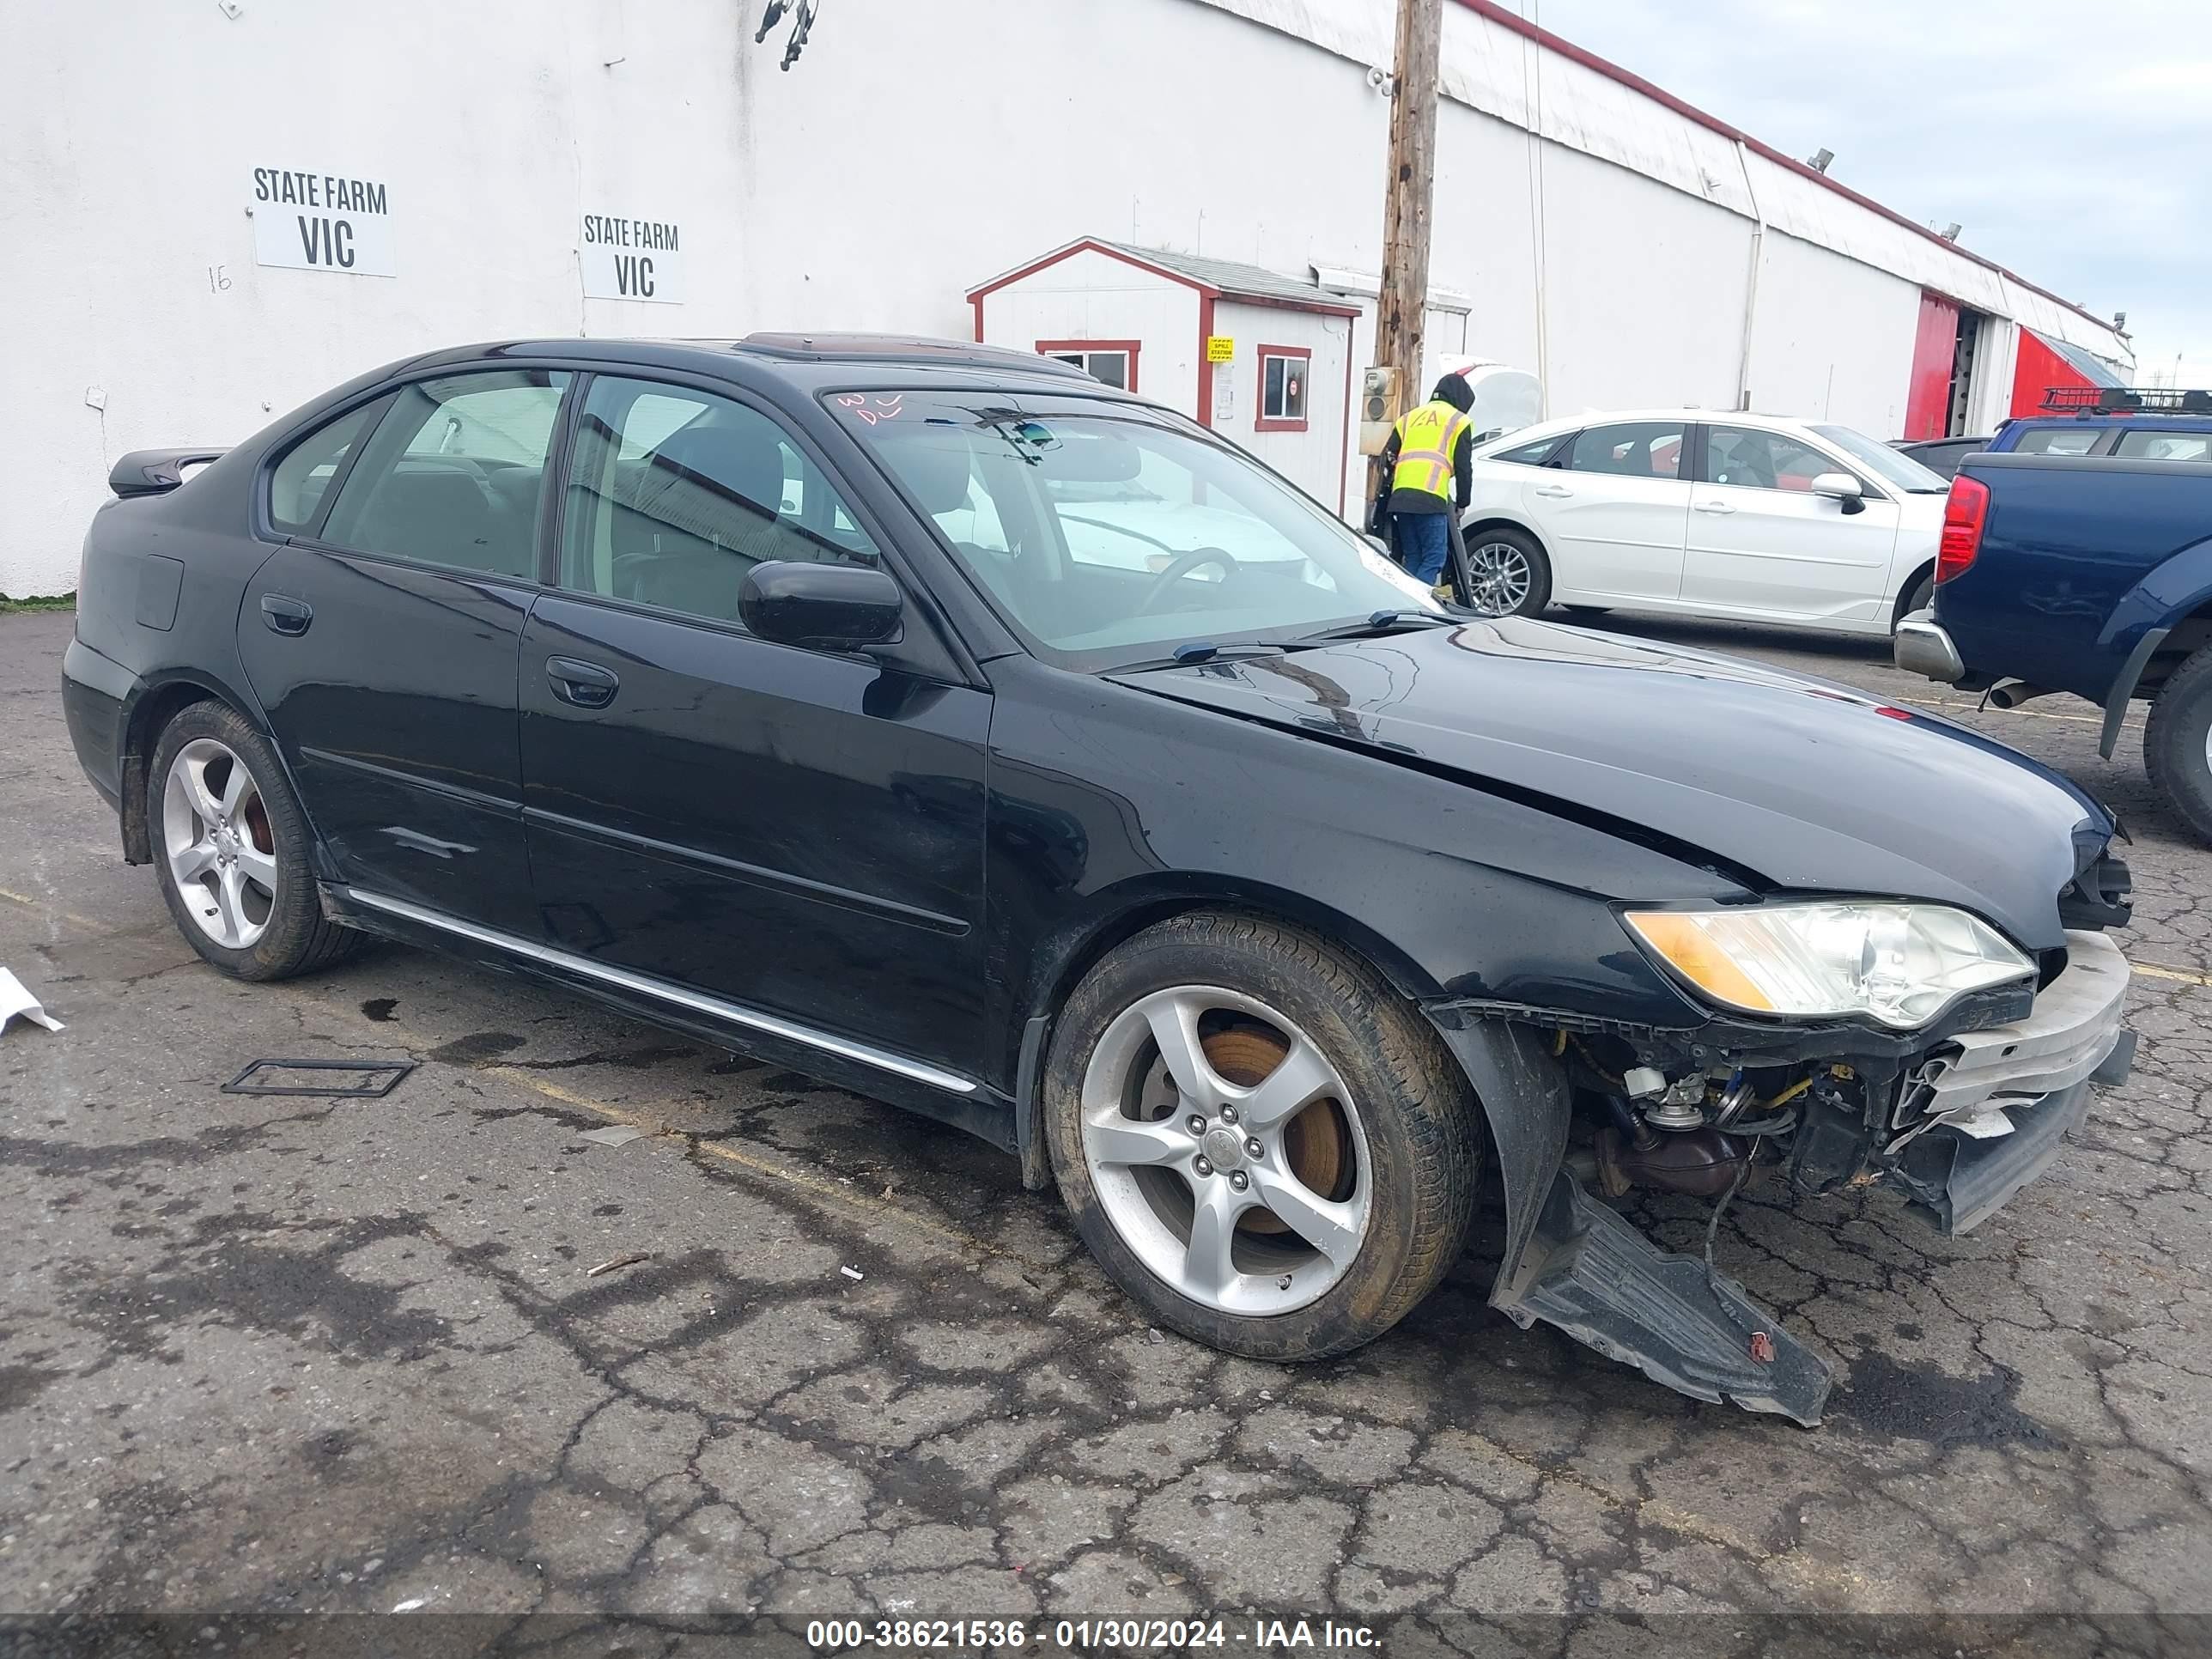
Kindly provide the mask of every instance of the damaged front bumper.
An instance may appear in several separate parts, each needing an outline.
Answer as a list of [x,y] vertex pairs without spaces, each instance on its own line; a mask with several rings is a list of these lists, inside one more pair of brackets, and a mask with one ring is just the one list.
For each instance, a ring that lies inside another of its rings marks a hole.
[[2046,1170],[2057,1155],[2064,1133],[2087,1114],[2091,1085],[2124,1082],[2131,1067],[2136,1039],[2122,1024],[2130,969],[2119,948],[2100,933],[2069,933],[2068,967],[2038,994],[2029,1016],[2011,1024],[1959,1035],[1910,1074],[1897,1108],[1897,1134],[1883,1151],[1882,1174],[1914,1200],[1915,1207],[1947,1235],[1968,1232]]
[[[1563,1073],[1535,1063],[1547,1048],[1526,1025],[1440,1018],[1439,1031],[1466,1066],[1491,1122],[1507,1200],[1507,1248],[1490,1302],[1524,1328],[1540,1320],[1688,1396],[1818,1424],[1832,1380],[1824,1361],[1781,1328],[1778,1318],[1698,1256],[1667,1252],[1583,1188],[1564,1159],[1572,1104]],[[1864,1172],[1901,1188],[1924,1217],[1946,1233],[1969,1231],[2051,1164],[2068,1131],[2087,1114],[2092,1086],[2125,1080],[2136,1042],[2122,1024],[2130,969],[2119,949],[2099,933],[2069,932],[2068,964],[2017,1021],[1952,1035],[1899,1073],[1869,1142]],[[1500,1098],[1528,1107],[1523,1113],[1496,1109]]]

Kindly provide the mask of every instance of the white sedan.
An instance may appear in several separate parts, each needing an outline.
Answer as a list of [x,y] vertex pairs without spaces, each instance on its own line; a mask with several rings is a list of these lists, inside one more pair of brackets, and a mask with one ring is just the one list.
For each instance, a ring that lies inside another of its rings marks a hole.
[[1479,606],[1490,614],[1534,614],[1552,603],[1582,611],[1637,610],[1820,626],[1886,635],[1904,614],[1929,603],[1948,485],[1937,473],[1849,427],[1742,413],[1677,410],[1581,416],[1523,428],[1477,447],[1465,539]]

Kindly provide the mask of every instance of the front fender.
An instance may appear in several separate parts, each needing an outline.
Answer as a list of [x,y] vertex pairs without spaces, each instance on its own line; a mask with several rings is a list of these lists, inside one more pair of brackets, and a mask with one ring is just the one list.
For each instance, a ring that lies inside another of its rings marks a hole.
[[2163,561],[2119,599],[2100,633],[2098,645],[2117,673],[2146,635],[2153,629],[2170,629],[2212,604],[2212,536],[2209,536]]
[[1693,1398],[1784,1415],[1809,1427],[1819,1423],[1832,1378],[1823,1360],[1780,1328],[1774,1315],[1696,1256],[1664,1252],[1611,1208],[1590,1198],[1563,1164],[1571,1103],[1565,1076],[1534,1028],[1436,1006],[1426,1011],[1475,1089],[1490,1129],[1505,1199],[1506,1244],[1488,1302],[1525,1329],[1540,1319],[1601,1352]]
[[1565,1152],[1572,1106],[1565,1075],[1534,1027],[1477,1016],[1447,1006],[1424,1009],[1466,1075],[1483,1109],[1504,1193],[1506,1224],[1505,1249],[1490,1301],[1499,1307],[1516,1279],[1521,1261]]

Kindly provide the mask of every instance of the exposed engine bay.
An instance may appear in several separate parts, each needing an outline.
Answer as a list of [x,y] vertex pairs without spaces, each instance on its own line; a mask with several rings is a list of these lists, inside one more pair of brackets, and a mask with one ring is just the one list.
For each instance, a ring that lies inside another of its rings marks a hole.
[[[2130,969],[2118,947],[2097,931],[2069,930],[2063,961],[2039,984],[2005,987],[1962,1000],[1931,1028],[1888,1033],[1859,1024],[1796,1027],[1721,1019],[1684,1030],[1627,1030],[1568,1017],[1531,1031],[1564,1107],[1565,1133],[1544,1177],[1540,1150],[1500,1144],[1500,1165],[1510,1197],[1516,1164],[1539,1213],[1510,1247],[1491,1301],[1523,1326],[1541,1319],[1686,1394],[1817,1423],[1831,1382],[1827,1367],[1713,1265],[1712,1246],[1727,1203],[1751,1182],[1779,1183],[1798,1201],[1876,1182],[1900,1189],[1917,1214],[1946,1234],[1966,1233],[2050,1165],[2067,1131],[2087,1113],[2091,1085],[2124,1079],[2136,1042],[2122,1024]],[[1606,1203],[1643,1189],[1713,1200],[1704,1258],[1665,1252]]]
[[[2067,967],[2034,994],[2022,1018],[1978,1026],[1971,1010],[1936,1042],[1916,1053],[1858,1046],[1840,1032],[1833,1058],[1777,1058],[1749,1042],[1740,1047],[1556,1030],[1553,1052],[1567,1071],[1580,1119],[1595,1130],[1589,1146],[1571,1155],[1567,1167],[1607,1198],[1639,1188],[1716,1198],[1741,1182],[1755,1161],[1775,1164],[1796,1194],[1822,1194],[1867,1176],[1894,1180],[1945,1233],[1968,1231],[1995,1204],[1960,1206],[1945,1188],[1957,1160],[1929,1156],[1939,1145],[1980,1146],[2013,1136],[2051,1097],[2093,1079],[2132,1037],[2121,1025],[2129,969],[2119,950],[2100,933],[2069,933]],[[1941,1129],[1959,1139],[1922,1142]]]

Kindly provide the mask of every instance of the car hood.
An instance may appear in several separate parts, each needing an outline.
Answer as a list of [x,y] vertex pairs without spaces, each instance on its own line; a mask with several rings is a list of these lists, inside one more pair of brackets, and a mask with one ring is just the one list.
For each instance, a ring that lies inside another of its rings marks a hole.
[[1565,816],[1607,821],[1671,842],[1686,859],[1724,862],[1765,890],[1903,896],[1954,904],[1980,914],[2030,951],[2063,946],[2058,895],[2112,835],[2109,814],[2067,780],[2006,747],[1941,717],[1887,705],[1866,692],[1748,662],[1578,629],[1509,617],[1226,661],[1114,675],[1120,683],[1547,802]]

